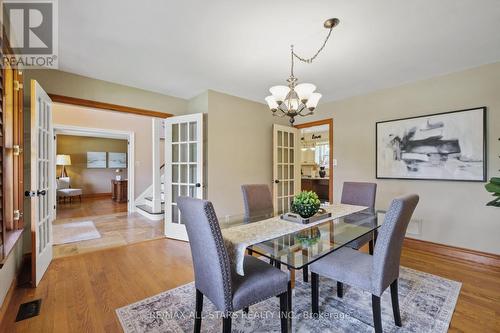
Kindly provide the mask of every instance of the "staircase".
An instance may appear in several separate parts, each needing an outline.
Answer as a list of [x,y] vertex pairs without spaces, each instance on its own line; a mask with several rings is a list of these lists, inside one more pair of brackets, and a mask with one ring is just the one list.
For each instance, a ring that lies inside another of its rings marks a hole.
[[153,211],[153,185],[147,188],[136,200],[136,211],[140,214],[152,220],[158,221],[164,219],[165,200],[164,185],[164,177],[162,174],[161,179],[160,195],[161,201],[161,209],[158,213]]

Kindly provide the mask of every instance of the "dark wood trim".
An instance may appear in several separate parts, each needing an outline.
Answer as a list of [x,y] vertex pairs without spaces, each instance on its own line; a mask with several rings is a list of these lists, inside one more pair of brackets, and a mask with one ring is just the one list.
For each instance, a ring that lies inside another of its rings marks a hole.
[[161,112],[120,105],[102,102],[84,99],[66,96],[48,93],[53,102],[61,103],[80,106],[100,109],[120,112],[139,115],[153,117],[162,118],[166,118],[174,116],[168,113]]
[[405,238],[404,242],[404,246],[411,249],[428,252],[439,255],[451,258],[456,260],[472,262],[495,267],[500,268],[500,255],[452,246],[421,240],[409,238]]
[[334,141],[333,136],[333,118],[321,120],[295,125],[294,127],[299,129],[317,126],[322,125],[328,125],[329,127],[329,184],[329,202],[333,202],[334,197],[333,190],[333,178],[334,174],[333,163],[333,145]]

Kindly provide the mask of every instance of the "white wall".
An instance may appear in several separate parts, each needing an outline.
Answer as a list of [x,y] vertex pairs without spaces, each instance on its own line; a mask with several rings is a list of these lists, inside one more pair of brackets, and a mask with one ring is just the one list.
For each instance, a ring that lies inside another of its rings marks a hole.
[[414,215],[416,219],[422,219],[422,234],[414,238],[493,253],[500,254],[500,209],[484,206],[491,198],[484,188],[484,183],[439,181],[405,180],[375,180],[375,123],[379,121],[484,106],[488,107],[488,177],[499,176],[500,160],[500,62],[464,71],[430,79],[343,100],[319,105],[315,116],[304,120],[309,121],[333,117],[334,127],[334,147],[333,154],[338,163],[334,170],[334,198],[339,201],[343,181],[369,181],[378,183],[377,208],[386,209],[393,197],[406,193],[418,193],[421,199]]

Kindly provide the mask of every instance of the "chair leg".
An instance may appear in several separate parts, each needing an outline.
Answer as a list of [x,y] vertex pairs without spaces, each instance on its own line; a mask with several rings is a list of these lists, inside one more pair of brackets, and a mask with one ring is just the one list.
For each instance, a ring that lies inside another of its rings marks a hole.
[[292,286],[291,281],[288,282],[287,291],[287,300],[288,306],[287,304],[288,314],[288,326],[289,332],[292,332],[292,319],[293,315],[292,300]]
[[227,316],[223,317],[223,324],[222,333],[231,333],[231,328],[232,320],[230,312]]
[[337,281],[337,296],[340,298],[344,297],[343,296],[343,283]]
[[382,327],[381,312],[380,297],[373,295],[372,296],[372,303],[373,319],[374,323],[375,333],[381,333],[383,332]]
[[402,325],[399,306],[398,295],[398,279],[397,279],[390,285],[391,295],[391,301],[392,305],[395,324],[396,326],[401,327]]
[[195,314],[194,333],[199,333],[201,330],[202,313],[203,303],[203,295],[197,288],[196,290],[196,297]]
[[281,332],[284,333],[288,332],[288,318],[289,314],[288,303],[288,292],[286,292],[279,295],[280,301],[280,310],[281,328]]
[[274,260],[274,264],[276,268],[281,269],[281,262],[280,262],[276,260],[275,262]]
[[248,255],[251,256],[253,255],[253,250],[248,248],[247,251]]
[[311,302],[312,306],[312,314],[315,315],[319,315],[319,277],[317,273],[311,272],[311,292],[312,298]]
[[369,254],[372,255],[373,255],[374,249],[374,243],[373,239],[371,240],[370,240],[368,244],[369,244]]
[[303,282],[307,283],[308,281],[308,274],[309,276],[308,272],[309,274],[308,268],[306,265],[305,268],[304,266],[302,270],[303,274]]

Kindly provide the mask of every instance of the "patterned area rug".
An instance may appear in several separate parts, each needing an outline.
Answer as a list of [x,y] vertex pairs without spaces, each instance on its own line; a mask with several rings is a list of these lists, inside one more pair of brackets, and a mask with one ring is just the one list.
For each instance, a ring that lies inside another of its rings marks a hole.
[[[403,327],[399,328],[394,325],[390,295],[390,291],[386,290],[382,297],[382,318],[384,332],[447,332],[461,287],[461,283],[407,268],[401,267],[399,283],[399,297]],[[298,280],[294,289],[293,302],[294,317],[293,332],[373,332],[371,295],[358,289],[344,285],[344,298],[340,299],[336,296],[336,282],[325,278],[320,278],[320,317],[312,319],[310,314],[311,304],[310,284]],[[115,310],[125,333],[193,332],[194,303],[195,295],[194,283],[190,283]],[[275,297],[250,307],[249,315],[239,311],[233,315],[233,332],[280,332],[279,307],[278,298]],[[220,332],[222,327],[221,318],[210,301],[205,296],[202,323],[202,332]]]
[[93,239],[101,238],[100,234],[92,221],[83,221],[81,222],[74,222],[62,224],[53,224],[53,238],[54,244],[64,244]]

